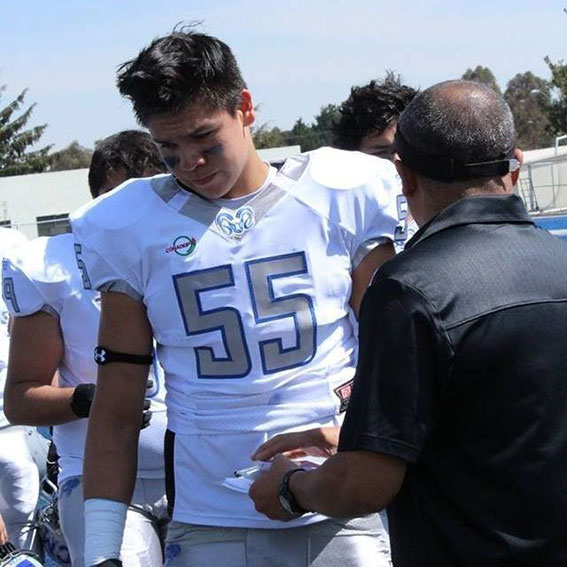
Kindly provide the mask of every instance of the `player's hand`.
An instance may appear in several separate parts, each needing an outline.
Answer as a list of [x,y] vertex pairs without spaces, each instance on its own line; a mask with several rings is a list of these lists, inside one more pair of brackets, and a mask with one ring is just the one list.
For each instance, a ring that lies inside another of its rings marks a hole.
[[278,495],[281,482],[284,473],[291,469],[297,468],[297,464],[289,459],[281,455],[278,455],[273,458],[271,467],[261,474],[251,486],[249,490],[249,496],[253,501],[256,510],[273,520],[288,521],[296,517],[291,515],[280,506]]
[[297,458],[309,456],[329,457],[337,452],[338,441],[340,429],[339,427],[324,427],[322,428],[316,428],[303,431],[281,434],[276,436],[259,446],[251,457],[254,460],[267,461],[276,455],[282,454],[289,458]]
[[3,545],[7,543],[8,539],[8,535],[6,527],[3,519],[1,515],[0,516],[0,545]]

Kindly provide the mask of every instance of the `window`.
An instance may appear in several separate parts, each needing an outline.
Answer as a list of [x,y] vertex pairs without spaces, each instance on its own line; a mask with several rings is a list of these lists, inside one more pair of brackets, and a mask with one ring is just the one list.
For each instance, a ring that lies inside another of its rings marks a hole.
[[9,228],[11,228],[12,227],[11,220],[0,220],[0,227]]
[[53,236],[59,234],[71,232],[71,228],[68,219],[68,213],[64,214],[41,216],[36,217],[38,229],[38,236]]

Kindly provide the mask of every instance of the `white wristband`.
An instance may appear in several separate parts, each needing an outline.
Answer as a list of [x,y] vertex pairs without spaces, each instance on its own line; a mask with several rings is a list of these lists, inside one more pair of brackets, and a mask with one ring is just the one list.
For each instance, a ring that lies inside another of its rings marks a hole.
[[128,505],[124,503],[108,499],[87,499],[84,503],[85,529],[85,541],[84,560],[85,566],[89,567],[108,559],[119,559]]

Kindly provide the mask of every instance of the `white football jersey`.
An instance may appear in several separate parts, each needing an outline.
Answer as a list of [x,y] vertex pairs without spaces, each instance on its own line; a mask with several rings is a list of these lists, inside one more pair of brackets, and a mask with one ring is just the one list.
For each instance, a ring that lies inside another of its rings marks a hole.
[[[59,369],[59,386],[72,387],[82,383],[96,383],[97,367],[93,358],[93,352],[96,345],[100,315],[100,294],[94,290],[85,290],[76,262],[73,236],[68,233],[48,238],[42,237],[32,241],[19,248],[17,258],[4,263],[3,276],[6,301],[12,315],[18,317],[30,315],[43,310],[58,318],[64,344],[64,353]],[[156,366],[156,371],[151,375],[152,385],[148,392],[153,414],[150,426],[140,433],[138,477],[157,478],[164,476],[163,455],[163,440],[166,427],[165,398],[163,371]],[[60,480],[82,474],[83,455],[87,428],[87,419],[80,419],[54,427],[53,437],[60,457]],[[30,356],[33,356],[33,345],[30,345]],[[8,281],[10,292],[6,293]]]
[[[10,425],[5,416],[3,411],[4,401],[4,388],[6,379],[9,349],[9,334],[8,330],[9,312],[4,300],[0,296],[0,430]],[[5,258],[13,256],[16,252],[16,249],[27,240],[25,236],[17,230],[0,227],[0,257]]]
[[[166,376],[169,429],[175,432],[176,499],[173,519],[196,524],[253,527],[281,527],[257,513],[248,497],[222,487],[222,479],[251,464],[249,456],[264,440],[283,431],[337,423],[346,406],[356,363],[357,341],[350,319],[351,273],[370,250],[386,240],[393,240],[398,221],[396,199],[401,189],[392,163],[362,154],[325,148],[288,160],[279,172],[272,171],[263,187],[246,199],[211,202],[181,188],[170,174],[132,182],[76,212],[71,220],[86,283],[96,289],[122,291],[145,303]],[[285,526],[293,526],[313,520],[303,518]]]

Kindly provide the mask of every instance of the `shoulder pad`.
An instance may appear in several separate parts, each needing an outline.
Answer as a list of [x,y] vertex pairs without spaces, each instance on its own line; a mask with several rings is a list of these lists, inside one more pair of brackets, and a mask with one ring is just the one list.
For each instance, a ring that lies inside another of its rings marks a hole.
[[[391,176],[396,174],[392,162],[359,152],[347,151],[328,147],[324,147],[287,160],[282,170],[285,174],[287,170],[307,170],[311,181],[325,188],[335,190],[347,190],[363,186],[373,181],[379,174]],[[298,169],[299,164],[293,162],[299,162],[304,165]]]
[[27,238],[20,232],[14,229],[2,227],[0,227],[0,256],[10,256],[15,248],[27,242]]
[[152,188],[152,181],[162,176],[151,178],[145,178],[129,180],[116,189],[105,194],[88,203],[71,214],[70,218],[73,224],[85,222],[106,230],[120,230],[138,223],[143,216],[151,213],[156,203],[152,201],[156,196]]
[[47,304],[59,313],[62,308],[63,301],[78,285],[78,272],[74,258],[73,239],[72,234],[63,234],[52,237],[40,237],[21,246],[18,250],[17,256],[10,260],[6,260],[3,265],[3,279],[10,278],[18,306],[17,315],[28,315],[38,311]]
[[167,192],[172,179],[171,175],[166,174],[149,178],[135,179],[127,182],[116,189],[96,199],[71,215],[71,223],[80,259],[87,273],[85,283],[85,287],[96,289],[109,282],[125,281],[140,294],[143,286],[141,268],[148,239],[152,237],[147,228],[155,225],[157,212],[163,210],[164,204],[180,189],[174,188]]
[[331,148],[322,148],[287,160],[279,173],[284,182],[282,186],[299,201],[334,224],[341,226],[353,235],[374,232],[377,237],[385,236],[392,239],[395,227],[398,223],[397,204],[397,195],[401,194],[401,184],[394,166],[389,161],[357,152],[344,151]]

